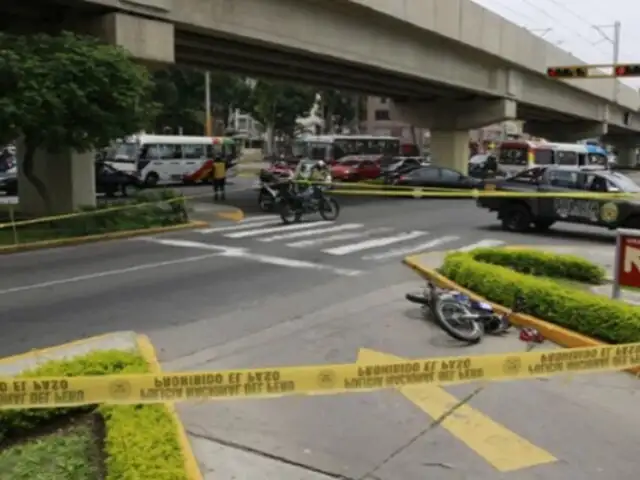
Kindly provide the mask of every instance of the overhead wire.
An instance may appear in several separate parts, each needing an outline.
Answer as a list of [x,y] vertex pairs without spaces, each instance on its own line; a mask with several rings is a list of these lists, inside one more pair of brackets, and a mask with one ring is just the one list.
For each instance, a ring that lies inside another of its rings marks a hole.
[[[610,55],[610,53],[604,51],[596,46],[592,39],[591,39],[583,33],[573,27],[570,26],[563,22],[558,21],[558,17],[553,15],[545,9],[534,3],[530,0],[520,0],[524,3],[542,14],[554,23],[559,25],[568,30],[579,38],[584,41],[604,55]],[[591,25],[588,21],[587,24],[591,27]]]

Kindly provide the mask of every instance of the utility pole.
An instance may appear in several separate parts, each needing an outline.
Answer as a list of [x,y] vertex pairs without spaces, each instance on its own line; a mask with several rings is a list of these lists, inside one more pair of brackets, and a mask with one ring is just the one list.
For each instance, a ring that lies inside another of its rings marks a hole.
[[210,87],[210,72],[206,70],[205,75],[205,97],[204,101],[205,113],[205,135],[210,137],[212,134],[212,125],[211,110]]
[[[613,50],[613,55],[612,62],[614,70],[615,70],[619,63],[621,35],[621,21],[617,21],[610,25],[594,25],[593,27],[600,35],[602,39],[612,44]],[[617,100],[619,88],[619,82],[614,74],[613,80],[612,97],[612,102],[617,103]],[[610,29],[613,29],[613,35],[608,34],[606,30]]]

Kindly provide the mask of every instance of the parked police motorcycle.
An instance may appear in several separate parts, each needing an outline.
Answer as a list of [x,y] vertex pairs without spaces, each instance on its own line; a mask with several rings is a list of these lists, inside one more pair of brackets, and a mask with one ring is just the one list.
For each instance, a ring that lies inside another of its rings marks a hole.
[[286,169],[278,170],[270,170],[262,169],[259,175],[257,185],[259,187],[258,200],[259,209],[264,212],[271,212],[275,211],[278,204],[283,195],[293,188],[290,181],[292,175],[291,171]]

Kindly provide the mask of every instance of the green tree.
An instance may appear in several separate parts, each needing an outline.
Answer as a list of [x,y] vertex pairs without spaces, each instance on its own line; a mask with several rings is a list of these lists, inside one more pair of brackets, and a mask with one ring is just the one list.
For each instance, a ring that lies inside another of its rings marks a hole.
[[0,33],[0,134],[4,143],[21,137],[24,143],[23,162],[20,168],[26,179],[31,183],[46,206],[50,208],[50,197],[44,180],[35,175],[33,167],[35,152],[40,149],[53,153],[69,149],[80,152],[85,152],[108,145],[113,139],[122,137],[145,128],[153,114],[154,104],[150,101],[151,83],[147,70],[130,59],[128,53],[119,47],[104,44],[96,39],[66,32],[55,36],[45,34],[18,36]]
[[320,92],[321,104],[321,114],[325,123],[324,130],[327,134],[333,132],[336,128],[341,129],[345,127],[352,127],[356,120],[357,114],[358,98],[352,94],[334,89],[325,89]]
[[[160,132],[168,129],[175,133],[181,131],[186,134],[200,135],[204,132],[205,110],[205,72],[181,67],[170,67],[154,73],[154,81],[155,85],[153,99],[162,106],[155,122],[155,131]],[[210,76],[210,94],[212,115],[225,129],[229,127],[228,122],[231,111],[236,108],[245,111],[250,110],[251,87],[247,83],[244,78],[222,72],[212,72]]]
[[173,66],[154,72],[153,77],[154,86],[153,91],[153,99],[159,106],[158,114],[155,119],[155,132],[161,133],[167,130],[174,133],[181,131],[185,134],[198,135],[203,134],[204,110],[204,76],[202,72],[174,67]]
[[308,115],[315,101],[316,93],[314,89],[308,87],[284,83],[259,80],[253,87],[250,113],[265,126],[268,136],[267,141],[270,150],[273,146],[273,138],[275,134],[285,135],[292,137],[295,131],[297,118]]

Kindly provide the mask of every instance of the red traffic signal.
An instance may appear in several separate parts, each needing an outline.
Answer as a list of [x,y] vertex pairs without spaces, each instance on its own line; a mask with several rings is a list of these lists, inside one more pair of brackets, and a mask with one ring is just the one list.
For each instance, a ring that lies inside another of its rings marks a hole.
[[547,70],[547,76],[553,78],[585,78],[588,76],[588,72],[587,68],[583,67],[548,67]]
[[633,77],[640,76],[640,65],[636,64],[629,64],[627,65],[619,65],[615,67],[615,77]]

